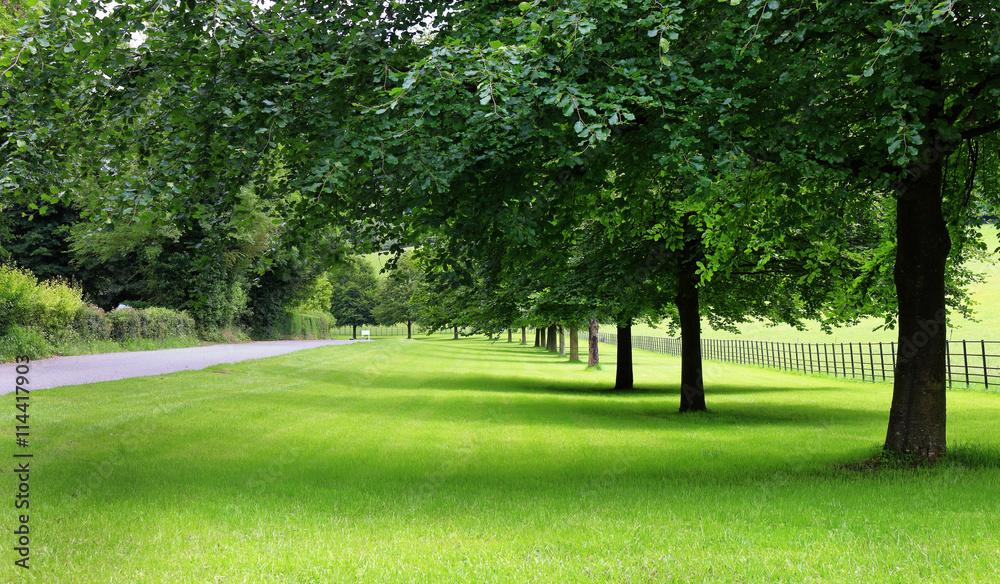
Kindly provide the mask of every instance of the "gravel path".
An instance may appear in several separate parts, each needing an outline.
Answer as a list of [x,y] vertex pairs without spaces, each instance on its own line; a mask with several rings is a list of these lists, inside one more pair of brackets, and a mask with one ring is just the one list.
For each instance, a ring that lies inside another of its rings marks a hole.
[[[349,344],[357,341],[306,340],[302,341],[269,341],[235,344],[223,344],[186,348],[57,357],[33,361],[29,365],[30,390],[41,389],[163,374],[185,370],[197,370],[214,365],[268,357],[321,346]],[[0,364],[0,396],[15,390],[16,363]]]

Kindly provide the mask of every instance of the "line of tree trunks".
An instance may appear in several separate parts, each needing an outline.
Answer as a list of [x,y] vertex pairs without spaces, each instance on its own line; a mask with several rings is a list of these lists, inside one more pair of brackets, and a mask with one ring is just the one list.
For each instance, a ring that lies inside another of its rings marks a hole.
[[633,381],[631,323],[630,318],[624,326],[619,325],[617,328],[617,361],[615,390],[631,390],[634,388]]
[[557,335],[558,329],[557,325],[553,324],[548,327],[546,335],[547,342],[546,345],[546,349],[551,352],[557,352]]
[[933,462],[946,454],[946,366],[947,352],[945,294],[945,267],[951,244],[942,210],[943,196],[943,153],[931,152],[933,159],[917,168],[910,168],[911,179],[897,188],[897,217],[896,221],[897,253],[894,275],[898,301],[898,352],[889,422],[884,450],[892,452],[915,455]]
[[579,335],[577,327],[574,325],[570,325],[569,329],[570,361],[579,361],[579,344],[578,340]]
[[599,325],[596,319],[589,319],[588,328],[588,367],[596,367],[599,363],[599,354],[598,341]]

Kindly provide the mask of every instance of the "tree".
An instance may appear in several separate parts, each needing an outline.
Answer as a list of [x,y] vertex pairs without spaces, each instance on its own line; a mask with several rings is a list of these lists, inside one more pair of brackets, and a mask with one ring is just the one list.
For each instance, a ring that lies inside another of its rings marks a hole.
[[357,327],[377,322],[372,312],[375,309],[379,283],[374,270],[367,262],[360,258],[355,258],[344,265],[331,271],[328,276],[332,288],[330,300],[330,310],[339,325],[352,326],[352,338],[357,338]]
[[380,288],[373,313],[377,323],[384,325],[393,325],[400,322],[405,322],[407,326],[407,338],[412,339],[412,325],[417,316],[417,308],[413,298],[417,289],[421,284],[421,274],[414,264],[412,252],[404,253],[396,262],[395,267]]
[[884,0],[859,4],[844,2],[774,11],[760,3],[736,18],[757,19],[759,26],[738,25],[716,33],[746,48],[733,70],[722,75],[734,91],[725,125],[744,142],[743,149],[764,164],[786,167],[782,173],[831,177],[844,187],[833,192],[799,190],[798,198],[808,204],[836,205],[849,193],[865,193],[860,204],[891,206],[895,253],[892,268],[895,301],[885,306],[889,319],[899,325],[899,349],[885,450],[935,460],[946,453],[946,307],[955,300],[946,295],[950,257],[967,246],[980,246],[975,232],[978,210],[998,208],[997,132],[1000,127],[1000,48],[995,41],[1000,15],[992,1],[945,3],[923,0],[901,4]]
[[143,283],[138,267],[141,259],[140,254],[133,252],[117,253],[98,260],[75,251],[71,239],[71,229],[81,221],[79,210],[70,205],[59,203],[49,206],[48,212],[42,215],[22,204],[11,205],[3,211],[3,219],[8,227],[8,233],[0,241],[14,263],[30,270],[41,279],[60,278],[77,281],[88,300],[108,311],[124,301],[142,300],[144,296]]

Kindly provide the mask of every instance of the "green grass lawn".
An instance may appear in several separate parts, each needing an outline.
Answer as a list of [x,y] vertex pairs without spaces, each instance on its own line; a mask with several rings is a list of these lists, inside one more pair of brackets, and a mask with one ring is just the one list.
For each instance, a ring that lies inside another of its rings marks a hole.
[[[2,473],[4,553],[0,582],[78,583],[583,582],[989,582],[1000,572],[1000,454],[1000,395],[979,392],[951,391],[949,433],[957,458],[932,468],[856,472],[842,466],[871,456],[884,436],[891,388],[710,362],[704,364],[710,414],[678,415],[678,359],[637,351],[634,394],[608,393],[614,379],[613,352],[604,347],[603,370],[593,372],[538,349],[500,342],[439,336],[321,348],[269,359],[149,378],[39,391],[32,394],[31,572],[13,568],[14,476]],[[0,434],[11,462],[12,422]]]

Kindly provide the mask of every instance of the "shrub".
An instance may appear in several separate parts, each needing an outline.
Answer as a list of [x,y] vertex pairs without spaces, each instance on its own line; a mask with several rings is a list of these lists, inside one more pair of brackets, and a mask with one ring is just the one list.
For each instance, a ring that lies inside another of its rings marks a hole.
[[156,307],[152,307],[138,311],[141,322],[141,337],[153,339],[162,339],[175,336],[193,336],[195,332],[195,322],[187,313]]
[[68,282],[58,278],[39,283],[31,271],[3,265],[0,269],[0,333],[6,332],[13,325],[37,328],[44,332],[54,333],[70,326],[78,309],[84,305],[80,289]]
[[299,337],[308,339],[329,338],[330,334],[330,329],[333,323],[333,319],[328,315],[321,313],[302,313],[291,311],[286,311],[284,326],[282,332],[283,335],[291,337]]
[[13,361],[18,355],[26,355],[33,360],[49,356],[55,353],[55,349],[45,338],[40,331],[33,328],[16,325],[11,325],[5,335],[0,336],[0,361],[5,362]]
[[94,305],[86,305],[79,307],[73,321],[73,327],[82,339],[107,340],[111,340],[112,323],[107,313],[102,309]]
[[33,291],[37,284],[37,279],[28,271],[9,266],[0,266],[0,334],[6,334],[11,327],[17,324],[24,325],[28,324],[29,300]]
[[111,322],[111,335],[112,339],[121,342],[129,340],[135,340],[141,337],[142,327],[142,320],[139,311],[129,307],[123,307],[112,310],[109,314]]
[[29,300],[31,322],[22,324],[32,325],[46,332],[55,332],[70,326],[74,319],[77,311],[84,306],[81,290],[68,282],[60,279],[53,279],[44,282],[34,288]]

